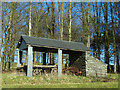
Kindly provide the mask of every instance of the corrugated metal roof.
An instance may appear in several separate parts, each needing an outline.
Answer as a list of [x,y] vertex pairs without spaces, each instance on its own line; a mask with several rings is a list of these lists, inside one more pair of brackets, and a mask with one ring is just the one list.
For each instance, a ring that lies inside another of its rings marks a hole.
[[[37,37],[27,36],[23,35],[25,36],[21,36],[21,40],[22,38],[24,40],[26,44],[39,47],[45,47],[50,48],[48,47],[53,48],[59,48],[64,50],[68,50],[83,51],[89,51],[89,47],[88,49],[82,42],[74,42],[70,41],[72,42],[62,40],[58,40],[46,38]],[[19,49],[19,44],[18,47]]]

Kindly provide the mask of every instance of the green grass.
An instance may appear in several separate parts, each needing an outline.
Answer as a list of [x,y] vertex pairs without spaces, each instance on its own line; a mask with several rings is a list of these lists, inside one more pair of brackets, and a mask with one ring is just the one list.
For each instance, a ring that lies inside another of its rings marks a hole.
[[19,76],[14,73],[6,73],[2,74],[2,87],[5,88],[118,88],[118,74],[107,74],[109,75],[105,78],[90,77],[78,76],[64,75],[61,77],[57,77],[57,75],[51,75],[45,76],[45,75],[30,77],[23,76]]
[[36,84],[38,85],[32,84],[24,84],[26,85],[18,84],[14,84],[16,85],[11,84],[3,85],[4,88],[118,88],[118,83],[116,82],[106,82],[108,83],[102,82],[103,83],[99,82],[95,82],[97,83],[72,83],[68,84],[70,83],[65,84],[67,83],[59,84],[60,83],[56,84]]

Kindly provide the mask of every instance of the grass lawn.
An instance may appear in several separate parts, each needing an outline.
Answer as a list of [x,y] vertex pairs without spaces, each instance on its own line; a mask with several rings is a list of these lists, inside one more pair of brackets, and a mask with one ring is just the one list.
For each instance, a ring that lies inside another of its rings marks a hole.
[[16,75],[16,73],[3,73],[2,76],[2,88],[118,88],[118,74],[107,74],[109,75],[105,78],[100,78],[90,77],[78,76],[64,75],[61,77],[57,77],[57,75],[50,75],[46,76],[44,75],[31,77],[21,76]]

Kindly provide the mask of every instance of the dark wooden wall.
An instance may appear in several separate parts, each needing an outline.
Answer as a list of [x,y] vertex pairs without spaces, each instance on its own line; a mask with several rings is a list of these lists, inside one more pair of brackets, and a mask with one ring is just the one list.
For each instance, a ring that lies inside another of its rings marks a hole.
[[69,54],[69,66],[71,67],[75,67],[79,69],[79,71],[82,71],[82,75],[86,75],[86,69],[85,71],[86,66],[85,63],[86,65],[85,60],[85,53],[83,52],[73,52]]

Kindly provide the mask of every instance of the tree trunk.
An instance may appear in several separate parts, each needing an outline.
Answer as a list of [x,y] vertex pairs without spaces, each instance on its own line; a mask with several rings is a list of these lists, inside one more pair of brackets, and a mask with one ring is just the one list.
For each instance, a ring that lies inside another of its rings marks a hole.
[[120,59],[119,56],[119,48],[120,48],[117,43],[116,50],[116,52],[117,56],[116,54],[117,62],[117,72],[120,73],[120,69],[119,60]]
[[89,21],[89,4],[88,2],[87,10],[87,14],[86,18],[87,26],[86,24],[87,28],[87,47],[90,48],[90,34]]
[[33,60],[33,64],[35,65],[36,56],[36,52],[34,50],[33,57],[34,57]]
[[[8,70],[12,69],[11,68],[11,56],[10,58],[11,53],[11,49],[12,45],[11,46],[12,42],[12,27],[13,13],[13,1],[10,5],[10,15],[9,26],[8,31],[9,29],[9,38],[8,36],[9,40],[9,47],[7,55],[7,59],[8,63],[7,61],[8,65]],[[8,33],[7,32],[7,34],[8,34]]]
[[31,0],[30,5],[29,18],[29,36],[31,36],[31,31],[32,33],[31,29],[32,31],[32,21],[31,23],[32,15],[32,1]]
[[[59,7],[58,5],[59,15],[59,23],[60,35],[60,39],[63,40],[63,3],[62,1],[62,6],[61,15],[60,14],[60,8],[61,10],[60,6],[60,2],[58,2]],[[62,59],[62,64],[63,62],[63,58]],[[61,17],[61,21],[60,19],[60,15]],[[61,24],[62,22],[62,26]],[[63,55],[61,56],[63,57]]]
[[105,35],[104,33],[105,39],[105,63],[107,63],[108,64],[107,69],[108,74],[110,70],[109,65],[109,42],[108,29],[108,4],[107,6],[108,3],[106,1],[105,6],[106,9],[105,14],[105,18],[104,16],[105,20]]
[[71,33],[72,21],[72,2],[70,2],[70,3],[69,16],[70,21],[69,24],[69,41],[71,41],[72,40]]
[[[102,45],[100,44],[100,30],[99,30],[99,26],[100,26],[100,19],[102,19],[100,18],[100,14],[101,14],[101,8],[100,9],[98,14],[98,6],[97,6],[97,2],[96,2],[96,8],[97,10],[96,10],[96,13],[97,13],[97,32],[96,33],[97,33],[97,48],[98,48],[98,51],[97,51],[98,54],[97,56],[98,58],[100,60],[100,54],[101,54],[101,51],[100,51],[100,45]],[[101,6],[100,7],[101,7]]]
[[37,52],[37,58],[36,62],[38,65],[40,58],[40,54],[41,53]]
[[[120,67],[119,69],[120,64],[119,66],[119,61],[120,57],[119,59],[120,55],[119,56],[120,52],[120,44],[119,46],[120,42],[119,44],[120,39],[117,39],[120,38],[119,32],[120,24],[120,17],[119,13],[120,15],[120,11],[119,9],[116,13],[116,16],[118,16],[119,20],[116,26],[116,32],[117,30],[116,35],[116,40],[117,38],[116,42],[116,52],[117,64],[117,72],[120,73]],[[120,5],[116,3],[117,5],[116,4],[116,9],[117,11],[117,6],[118,6]],[[117,21],[117,18],[115,18],[115,21]]]
[[63,3],[62,1],[62,6],[61,15],[62,13],[61,18],[62,25],[61,28],[61,40],[63,40]]
[[53,65],[54,65],[54,54],[52,53],[50,53],[50,64]]
[[113,39],[114,51],[114,73],[116,73],[117,63],[116,65],[117,61],[116,48],[116,44],[115,31],[113,18],[114,14],[113,13],[113,8],[112,10],[113,7],[111,2],[110,1],[111,11],[111,15],[112,23],[112,27]]
[[54,14],[55,4],[56,3],[52,2],[52,25],[51,36],[52,40],[54,37],[55,25],[55,18]]
[[[56,3],[52,2],[52,29],[50,35],[51,33],[51,37],[53,40],[54,36],[55,26],[55,18],[54,14],[55,4]],[[54,63],[54,54],[52,53],[50,53],[50,61],[53,66]]]

